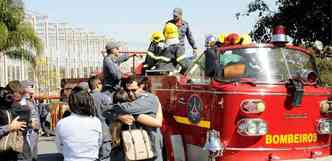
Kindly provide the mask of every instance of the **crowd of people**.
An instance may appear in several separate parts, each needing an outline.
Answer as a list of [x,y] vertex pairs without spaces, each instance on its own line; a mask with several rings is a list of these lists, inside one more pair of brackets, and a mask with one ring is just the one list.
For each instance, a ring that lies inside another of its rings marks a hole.
[[[162,161],[163,159],[162,154],[163,142],[160,128],[162,125],[163,118],[161,106],[158,97],[150,92],[148,80],[144,77],[132,75],[124,79],[123,74],[118,66],[135,54],[120,53],[120,43],[113,41],[106,44],[103,65],[103,77],[93,76],[86,82],[82,82],[74,87],[66,100],[69,106],[70,112],[66,111],[65,117],[57,123],[55,131],[57,149],[63,156],[65,161],[120,161],[127,160],[126,148],[121,137],[121,132],[130,129],[143,129],[147,132],[152,148],[153,156],[145,160]],[[26,160],[28,161],[37,159],[37,151],[38,137],[41,130],[46,136],[53,135],[47,125],[47,118],[49,115],[49,107],[43,99],[36,101],[33,96],[33,82],[29,81],[10,81],[6,87],[0,89],[0,141],[11,133],[20,131],[23,139],[23,151],[15,151],[15,149],[3,150],[0,144],[0,160],[9,161]],[[166,22],[162,32],[157,32],[153,33],[145,61],[144,60],[142,71],[146,72],[152,69],[156,71],[168,71],[169,74],[176,73],[184,73],[190,65],[190,60],[185,54],[185,37],[187,37],[189,43],[193,49],[193,53],[197,53],[197,47],[187,22],[182,19],[183,13],[182,9],[176,7],[173,11],[173,19]],[[206,49],[205,53],[207,66],[206,73],[207,76],[215,75],[218,57],[217,59],[217,47],[219,47],[227,42],[236,42],[228,39],[235,39],[234,36],[222,37],[218,39],[213,36],[208,36],[206,42]],[[242,42],[243,38],[238,40]]]
[[[34,83],[31,81],[19,81],[15,80],[10,82],[4,87],[0,87],[0,143],[1,141],[0,150],[0,160],[7,161],[13,161],[20,160],[24,161],[37,160],[38,141],[39,135],[43,134],[46,135],[51,135],[49,129],[46,125],[46,118],[49,113],[47,104],[45,103],[43,99],[37,101],[34,97],[34,89],[33,91]],[[18,132],[19,137],[22,142],[14,140],[17,147],[18,146],[22,146],[22,150],[18,151],[14,151],[14,149],[7,149],[5,148],[11,145],[8,145],[8,138],[4,137],[6,136],[13,132]]]
[[[143,128],[148,133],[154,154],[149,160],[162,160],[162,138],[160,130],[163,117],[160,103],[158,97],[150,93],[145,78],[131,76],[124,81],[119,65],[133,55],[129,54],[120,54],[120,43],[112,41],[105,46],[106,52],[103,63],[103,80],[95,76],[90,78],[88,82],[82,82],[72,90],[69,96],[68,103],[70,110],[57,124],[55,129],[56,143],[59,152],[62,153],[65,161],[110,160],[126,160],[125,152],[120,135],[121,131],[133,128]],[[43,100],[35,100],[33,96],[33,82],[27,81],[10,81],[6,87],[0,89],[0,141],[5,139],[14,132],[20,132],[23,140],[23,150],[7,149],[0,147],[0,160],[10,161],[23,160],[37,160],[37,153],[38,137],[41,130],[47,137],[53,133],[48,129],[47,117],[49,116],[49,111],[47,103]],[[182,9],[176,8],[173,12],[174,18],[166,23],[164,31],[166,47],[161,50],[170,58],[166,61],[157,63],[159,69],[169,69],[168,67],[179,65],[183,72],[188,64],[181,58],[184,53],[184,38],[186,35],[195,52],[197,49],[189,28],[189,24],[182,19]]]
[[[68,103],[70,108],[71,114],[58,122],[56,129],[56,141],[59,152],[63,154],[65,161],[109,160],[116,161],[121,161],[126,160],[125,148],[120,135],[121,131],[133,128],[142,128],[147,131],[153,150],[153,157],[146,160],[163,161],[162,150],[163,143],[160,128],[162,124],[163,117],[160,103],[158,97],[149,92],[149,86],[145,77],[137,77],[133,75],[123,80],[123,74],[118,66],[135,54],[120,53],[120,43],[113,41],[106,44],[103,65],[103,80],[95,76],[91,77],[86,84],[84,81],[74,88],[69,96]],[[173,10],[173,19],[166,23],[162,34],[155,34],[153,39],[149,48],[149,53],[144,64],[144,69],[167,70],[171,72],[184,72],[187,68],[189,64],[184,57],[184,38],[187,37],[195,53],[197,48],[187,22],[182,19],[182,9],[177,8]]]
[[131,128],[142,128],[146,130],[149,136],[154,154],[154,157],[148,160],[162,160],[162,136],[159,128],[162,126],[162,112],[160,103],[158,97],[149,92],[147,80],[145,77],[137,77],[132,75],[117,84],[116,88],[110,88],[97,77],[93,76],[89,78],[88,83],[81,83],[73,89],[69,97],[68,103],[70,108],[71,114],[62,119],[57,123],[56,130],[56,142],[59,152],[63,154],[65,161],[106,160],[119,161],[126,160],[123,144],[120,135],[121,131]]

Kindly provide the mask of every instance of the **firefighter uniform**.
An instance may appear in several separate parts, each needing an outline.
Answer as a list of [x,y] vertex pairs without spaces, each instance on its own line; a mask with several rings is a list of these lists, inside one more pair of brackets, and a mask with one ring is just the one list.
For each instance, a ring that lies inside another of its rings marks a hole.
[[217,72],[219,64],[218,60],[218,50],[216,45],[217,39],[216,37],[212,35],[208,35],[206,38],[205,43],[206,50],[204,51],[205,59],[205,75],[209,77],[214,77]]
[[[163,58],[158,60],[157,67],[158,70],[166,70],[172,72],[179,72],[184,73],[187,69],[189,65],[189,61],[185,56],[185,48],[180,44],[179,37],[178,29],[175,24],[170,23],[166,24],[166,25],[164,29],[164,33],[166,41],[166,47],[164,51],[162,53],[160,57]],[[178,70],[177,67],[179,64],[180,68]]]
[[159,59],[162,59],[162,57],[160,57],[160,55],[163,51],[165,49],[165,45],[164,41],[165,39],[162,33],[160,32],[154,32],[151,37],[151,42],[148,49],[147,55],[144,62],[143,63],[143,73],[147,70],[154,68]]
[[205,57],[205,75],[209,77],[214,77],[217,73],[219,68],[218,55],[218,49],[214,47],[215,48],[209,48],[204,51]]
[[[178,72],[179,72],[183,74],[187,69],[189,65],[189,61],[187,59],[184,54],[185,50],[181,45],[177,44],[169,44],[161,55],[169,59],[166,61],[163,60],[159,61],[158,65],[158,69],[161,70],[166,70],[177,73]],[[180,67],[179,69],[177,66],[178,64]]]

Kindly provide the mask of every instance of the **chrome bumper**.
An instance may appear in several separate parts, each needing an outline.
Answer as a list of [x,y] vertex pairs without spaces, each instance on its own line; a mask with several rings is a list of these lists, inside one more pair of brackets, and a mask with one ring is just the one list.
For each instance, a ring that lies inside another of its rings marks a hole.
[[332,161],[332,156],[326,156],[328,157],[323,157],[312,159],[303,159],[289,160],[281,160],[284,161]]

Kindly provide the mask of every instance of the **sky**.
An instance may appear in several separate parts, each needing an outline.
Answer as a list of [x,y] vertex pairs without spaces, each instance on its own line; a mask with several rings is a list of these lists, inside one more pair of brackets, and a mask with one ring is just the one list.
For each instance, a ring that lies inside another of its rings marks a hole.
[[[128,48],[142,50],[147,48],[149,43],[149,37],[153,31],[162,31],[164,23],[172,17],[172,12],[173,8],[179,7],[183,9],[183,18],[189,23],[197,44],[201,49],[204,45],[204,37],[208,34],[218,35],[223,32],[231,32],[246,33],[250,31],[257,20],[257,16],[242,17],[237,21],[235,13],[246,11],[249,0],[169,0],[24,0],[26,9],[48,16],[50,21],[63,22],[67,22],[72,25],[78,27],[82,27],[90,31],[96,32],[101,35],[106,35],[118,40],[128,43]],[[276,0],[265,0],[268,5],[273,9]]]

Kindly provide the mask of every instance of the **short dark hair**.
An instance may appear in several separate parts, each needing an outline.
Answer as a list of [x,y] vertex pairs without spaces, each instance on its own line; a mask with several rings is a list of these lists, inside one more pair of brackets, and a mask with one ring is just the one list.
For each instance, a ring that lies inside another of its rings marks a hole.
[[7,88],[0,87],[0,109],[9,109],[15,101],[15,97],[12,92],[6,89]]
[[138,76],[140,77],[136,77],[136,79],[138,86],[144,85],[143,91],[144,90],[150,92],[151,92],[151,83],[149,81],[148,77],[144,76]]
[[69,97],[69,105],[71,112],[72,112],[79,115],[88,116],[96,116],[96,109],[93,98],[89,93],[89,92],[79,87],[75,87]]
[[88,83],[90,90],[93,90],[97,88],[96,81],[100,79],[96,76],[92,76],[88,79]]
[[123,90],[125,89],[121,89],[116,92],[115,93],[113,96],[113,102],[114,104],[119,103],[128,102],[129,100],[129,96],[127,92],[128,91]]
[[138,81],[136,79],[138,78],[134,75],[130,75],[129,77],[128,75],[128,79],[127,77],[125,81],[126,84],[130,84],[134,82],[134,81]]
[[109,55],[110,54],[112,54],[112,49],[106,49],[106,53]]

